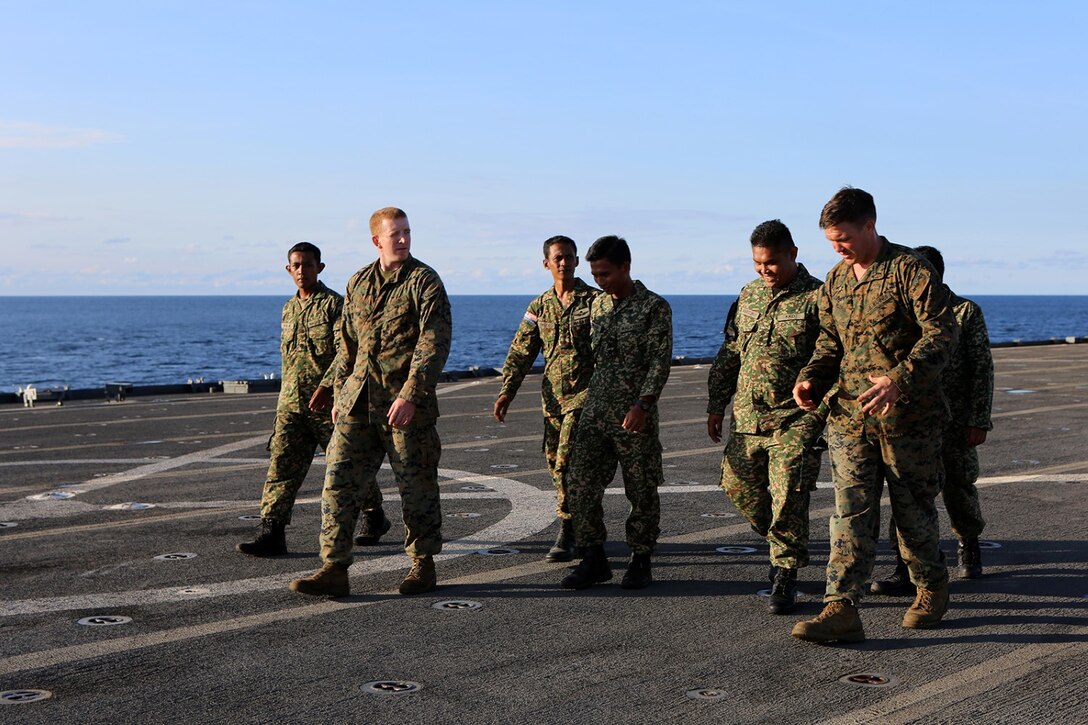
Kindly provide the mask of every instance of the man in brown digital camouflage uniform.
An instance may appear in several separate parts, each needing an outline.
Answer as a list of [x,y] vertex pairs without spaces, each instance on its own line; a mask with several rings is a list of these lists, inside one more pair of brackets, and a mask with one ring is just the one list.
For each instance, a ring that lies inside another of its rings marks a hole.
[[808,565],[809,499],[819,474],[821,453],[818,443],[827,410],[807,412],[798,407],[791,393],[798,374],[810,358],[819,332],[817,292],[822,284],[796,261],[797,249],[787,226],[777,219],[757,225],[750,238],[753,263],[760,278],[744,286],[725,326],[729,333],[710,369],[707,430],[711,439],[720,443],[725,407],[733,400],[729,437],[722,461],[721,484],[740,513],[769,544],[772,586],[769,605],[771,613],[786,614],[794,609],[798,568]]
[[[944,469],[943,501],[958,541],[958,577],[969,579],[980,577],[982,573],[981,553],[978,539],[985,527],[975,483],[979,473],[979,462],[976,447],[985,442],[988,430],[992,430],[991,410],[993,395],[994,369],[987,328],[981,308],[975,303],[947,290],[959,332],[959,340],[941,377],[942,387],[949,402],[951,418],[942,440],[941,457]],[[895,572],[887,579],[873,582],[869,591],[877,595],[914,595],[914,587],[897,545],[898,540],[894,517],[890,520],[889,535],[898,560]],[[913,250],[931,264],[943,281],[945,267],[943,257],[936,248],[921,245]]]
[[558,516],[561,526],[555,545],[547,552],[546,561],[569,562],[574,556],[575,540],[567,499],[566,476],[570,450],[586,395],[593,364],[590,331],[590,306],[599,292],[574,276],[578,261],[576,243],[567,236],[554,236],[544,242],[544,266],[552,275],[554,285],[530,303],[511,344],[502,372],[503,381],[493,411],[495,419],[503,423],[509,406],[538,355],[543,352],[545,364],[541,395],[545,426],[543,448],[556,491]]
[[592,340],[594,366],[568,473],[568,495],[576,537],[582,552],[582,561],[560,583],[564,589],[583,589],[613,577],[604,549],[606,537],[602,503],[604,491],[615,475],[617,462],[622,469],[625,491],[631,507],[626,524],[626,540],[633,554],[620,585],[626,589],[642,589],[652,582],[650,559],[659,534],[660,508],[658,490],[663,478],[657,401],[670,373],[672,346],[671,308],[667,302],[630,277],[631,255],[626,241],[613,235],[599,238],[586,253],[594,279],[603,291],[592,303]]
[[846,186],[825,205],[819,223],[841,260],[828,274],[819,299],[821,331],[812,359],[799,375],[793,394],[800,408],[814,411],[826,392],[838,383],[828,419],[828,438],[835,487],[836,511],[830,522],[831,555],[828,563],[825,607],[817,618],[795,624],[794,637],[814,642],[862,641],[865,635],[857,609],[873,567],[881,495],[885,480],[900,534],[900,547],[918,592],[901,623],[907,628],[937,627],[948,607],[947,570],[940,546],[935,498],[941,488],[940,433],[949,414],[939,381],[957,333],[947,293],[933,269],[907,248],[890,242],[876,232],[876,210],[871,194]]
[[440,442],[436,429],[437,410],[436,385],[450,350],[452,321],[448,298],[438,273],[410,255],[411,235],[406,213],[391,207],[375,211],[369,224],[379,259],[356,273],[348,282],[341,328],[341,346],[333,414],[335,429],[327,454],[327,466],[322,502],[321,556],[325,565],[310,577],[292,581],[290,589],[307,594],[341,596],[349,594],[348,568],[352,562],[352,535],[362,502],[380,501],[375,475],[387,456],[401,496],[406,550],[413,564],[399,588],[402,594],[417,594],[435,589],[436,575],[433,556],[441,551],[441,515],[438,482]]

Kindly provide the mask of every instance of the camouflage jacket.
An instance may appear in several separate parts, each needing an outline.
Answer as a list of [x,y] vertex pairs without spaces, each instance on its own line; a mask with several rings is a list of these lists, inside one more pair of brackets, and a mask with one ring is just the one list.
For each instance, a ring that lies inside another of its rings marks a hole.
[[[307,414],[310,399],[319,386],[332,387],[336,371],[335,360],[339,346],[341,313],[343,308],[343,298],[319,281],[317,288],[308,299],[302,300],[297,293],[283,307],[281,322],[281,386],[276,411]],[[329,416],[328,410],[320,415]]]
[[[366,411],[373,422],[383,422],[393,401],[402,398],[416,405],[415,422],[431,423],[439,416],[435,388],[450,351],[452,328],[450,304],[441,280],[435,270],[410,256],[388,281],[384,280],[377,261],[358,271],[348,282],[341,328],[341,361],[336,379],[336,405],[338,410],[359,415]],[[365,409],[356,405],[364,402]]]
[[939,378],[958,336],[947,290],[930,267],[907,248],[881,237],[882,249],[860,281],[855,278],[851,263],[842,260],[829,273],[819,295],[820,332],[812,358],[799,374],[798,381],[813,381],[816,397],[821,397],[837,382],[840,387],[832,404],[830,420],[833,427],[860,433],[864,415],[856,397],[872,386],[869,376],[888,376],[900,391],[900,398],[886,415],[876,417],[885,436],[939,429],[947,419],[947,406]]
[[733,320],[727,320],[726,329],[735,324],[736,335],[727,334],[711,368],[708,379],[709,400],[707,413],[721,415],[734,395],[731,431],[749,434],[762,434],[785,428],[802,417],[804,413],[793,400],[792,391],[798,374],[809,360],[819,333],[818,294],[821,282],[810,274],[803,265],[798,265],[796,278],[783,289],[771,289],[760,279],[750,282],[741,291]]
[[502,370],[503,381],[499,393],[512,399],[541,351],[544,355],[545,367],[541,393],[543,412],[546,417],[555,417],[583,408],[593,366],[590,317],[592,303],[599,291],[576,279],[571,303],[564,307],[553,287],[531,302],[516,332]]
[[986,430],[992,430],[991,412],[993,396],[994,370],[987,329],[981,308],[973,301],[960,297],[949,291],[950,300],[959,330],[959,343],[952,351],[949,362],[942,375],[942,385],[949,402],[953,424],[962,427],[974,427]]
[[[592,305],[592,344],[594,356],[594,367],[581,420],[618,426],[638,398],[645,396],[659,397],[670,373],[672,350],[672,328],[671,309],[668,302],[635,280],[632,295],[618,301],[606,294],[598,294]],[[648,414],[656,421],[657,405]]]

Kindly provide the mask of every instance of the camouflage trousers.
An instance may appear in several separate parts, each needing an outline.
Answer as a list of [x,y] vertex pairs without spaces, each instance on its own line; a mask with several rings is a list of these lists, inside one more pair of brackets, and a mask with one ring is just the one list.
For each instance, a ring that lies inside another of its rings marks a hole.
[[566,479],[572,444],[581,412],[580,408],[560,416],[545,416],[544,423],[543,451],[546,458],[556,492],[557,518],[570,519]]
[[802,426],[795,426],[768,435],[732,434],[724,452],[721,470],[721,485],[737,509],[759,535],[768,541],[772,565],[796,570],[808,564],[809,516],[809,499],[820,471],[821,451],[813,448],[811,431]]
[[289,525],[296,496],[311,466],[318,445],[327,450],[333,429],[331,418],[327,412],[323,415],[310,415],[279,411],[276,415],[274,431],[269,443],[270,462],[262,494],[261,517]]
[[660,508],[658,488],[663,482],[661,450],[656,420],[648,416],[644,431],[638,434],[629,432],[613,422],[588,422],[582,417],[574,443],[568,477],[568,505],[572,516],[576,539],[581,546],[603,545],[607,537],[602,503],[605,489],[615,477],[617,462],[621,468],[626,495],[631,505],[626,522],[626,541],[633,553],[648,554],[653,552],[659,535]]
[[885,480],[900,535],[899,547],[914,583],[930,590],[946,583],[948,575],[944,556],[939,545],[938,519],[934,501],[942,486],[943,470],[940,460],[940,436],[925,431],[894,437],[881,436],[876,421],[866,416],[863,431],[840,431],[832,418],[828,434],[835,489],[836,511],[830,520],[830,546],[825,601],[848,599],[856,605],[860,602],[873,569],[880,512],[880,500]]
[[441,513],[438,482],[438,464],[441,452],[440,439],[433,423],[412,424],[405,428],[394,428],[386,424],[370,424],[365,413],[361,416],[339,415],[326,456],[327,464],[322,500],[322,527],[320,537],[320,554],[323,561],[346,565],[352,564],[353,535],[360,511],[380,506],[382,500],[376,479],[377,472],[387,455],[397,484],[402,504],[402,517],[405,529],[404,549],[409,556],[418,557],[441,552]]
[[[966,432],[961,428],[943,439],[941,455],[945,475],[942,491],[942,497],[953,531],[959,540],[979,538],[986,524],[980,508],[978,491],[975,485],[979,474],[979,461],[976,448],[968,446],[964,439]],[[894,548],[898,545],[894,515],[889,522],[889,538]]]

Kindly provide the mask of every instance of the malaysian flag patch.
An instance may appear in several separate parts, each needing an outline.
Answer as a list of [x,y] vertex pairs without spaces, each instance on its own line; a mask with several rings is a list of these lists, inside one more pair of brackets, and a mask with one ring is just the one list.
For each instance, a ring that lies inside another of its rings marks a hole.
[[523,317],[524,320],[534,325],[538,324],[537,323],[538,317],[529,311],[527,310]]

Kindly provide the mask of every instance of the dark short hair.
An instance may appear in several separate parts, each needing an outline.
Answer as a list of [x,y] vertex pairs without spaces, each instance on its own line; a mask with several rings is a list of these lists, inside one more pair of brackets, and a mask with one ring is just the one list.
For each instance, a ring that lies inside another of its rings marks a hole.
[[307,253],[312,254],[316,262],[321,263],[321,251],[317,246],[309,242],[299,242],[290,248],[287,257],[289,263],[291,254],[296,253]]
[[795,247],[795,243],[787,226],[778,219],[774,219],[759,224],[752,233],[750,240],[751,246],[767,248],[777,251],[785,251]]
[[854,224],[859,226],[871,220],[875,221],[877,217],[875,203],[872,195],[863,190],[848,186],[844,186],[827,202],[822,211],[819,222],[819,228],[824,229],[844,223]]
[[931,246],[923,246],[915,247],[913,251],[919,255],[935,269],[939,277],[943,280],[945,266],[942,254],[939,250]]
[[549,257],[551,247],[558,244],[566,244],[571,246],[575,254],[577,254],[577,244],[570,238],[563,235],[556,235],[546,240],[543,245],[543,251],[545,259]]
[[614,235],[610,235],[599,238],[595,241],[586,253],[586,260],[592,262],[604,259],[617,266],[631,262],[631,254],[628,244],[624,239]]

